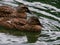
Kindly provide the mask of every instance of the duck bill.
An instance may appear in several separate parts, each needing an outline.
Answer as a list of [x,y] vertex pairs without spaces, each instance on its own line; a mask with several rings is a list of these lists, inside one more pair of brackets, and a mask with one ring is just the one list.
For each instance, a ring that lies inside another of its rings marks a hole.
[[29,10],[26,11],[31,14],[33,13]]

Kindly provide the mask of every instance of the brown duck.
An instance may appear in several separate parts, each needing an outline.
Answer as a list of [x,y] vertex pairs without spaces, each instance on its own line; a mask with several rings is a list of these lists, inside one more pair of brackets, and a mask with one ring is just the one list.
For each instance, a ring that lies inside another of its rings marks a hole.
[[28,7],[23,4],[21,4],[21,5],[15,8],[14,8],[10,6],[5,6],[7,5],[3,6],[0,6],[0,17],[16,17],[23,18],[27,18],[27,16],[26,12],[29,12],[30,13],[29,9],[28,8]]
[[41,31],[42,27],[41,23],[39,22],[38,18],[34,17],[35,16],[28,18],[30,19],[26,20],[27,17],[26,12],[27,12],[31,13],[27,7],[28,6],[22,5],[19,6],[15,8],[17,9],[15,9],[9,6],[0,6],[0,26],[2,26],[6,28],[12,29],[16,28],[15,29],[21,30],[25,31],[23,30],[28,31]]
[[32,18],[31,16],[28,20],[21,18],[10,18],[12,19],[4,20],[7,18],[4,19],[0,18],[1,19],[4,21],[0,21],[0,26],[2,26],[8,29],[16,29],[24,31],[37,31],[35,32],[40,31],[41,31],[42,27],[43,27],[41,23],[40,22],[37,17]]
[[29,23],[27,24],[31,27],[31,31],[41,31],[42,27],[43,27],[38,18],[38,17],[33,16],[29,18],[27,22]]

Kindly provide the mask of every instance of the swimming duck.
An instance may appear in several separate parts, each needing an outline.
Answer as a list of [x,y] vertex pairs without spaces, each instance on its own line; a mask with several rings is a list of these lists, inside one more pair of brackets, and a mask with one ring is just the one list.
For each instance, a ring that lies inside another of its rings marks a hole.
[[[18,18],[19,22],[19,23],[24,24],[26,23],[22,21],[26,21],[25,18],[26,20],[27,16],[26,12],[29,12],[30,14],[30,12],[27,6],[23,4],[22,4],[20,5],[15,8],[14,8],[10,6],[5,5],[1,6],[0,7],[0,22],[6,22],[8,19],[8,22],[11,18],[13,20],[14,17],[14,19],[16,24]],[[11,21],[13,22],[14,22],[14,21]],[[22,19],[21,20],[21,18],[22,18]],[[16,19],[16,20],[15,20],[15,19]]]
[[[23,30],[23,31],[36,31],[37,32],[37,31],[41,31],[41,30],[43,26],[42,26],[42,24],[40,23],[39,19],[36,17],[33,16],[28,19],[26,22],[24,20],[25,24],[22,25],[21,24],[16,24],[17,22],[15,21],[16,23],[12,23],[15,24],[15,28],[19,30]],[[12,21],[13,22],[13,21]],[[18,22],[19,23],[19,22]]]
[[14,8],[10,6],[5,6],[7,5],[3,6],[0,6],[0,17],[16,17],[23,18],[27,18],[27,16],[26,12],[29,12],[30,14],[30,12],[27,6],[23,4],[20,5],[15,8]]
[[31,12],[26,5],[23,4],[21,5],[16,8],[17,12],[17,15],[21,18],[27,18],[27,16],[26,12],[30,13],[31,15]]
[[[0,18],[0,26],[2,26],[8,29],[15,29],[25,31],[34,31],[38,32],[36,31],[41,31],[42,27],[43,27],[41,23],[40,22],[37,17],[31,17],[27,20],[22,18],[10,18],[12,19],[8,18],[10,19],[5,18],[4,20],[4,18]],[[3,21],[2,22],[2,20],[3,20]]]
[[[30,31],[41,31],[42,27],[43,27],[38,18],[38,17],[33,16],[29,18],[27,22],[28,22],[28,28],[30,28]],[[26,27],[24,28],[27,28],[27,24]]]
[[16,7],[16,9],[9,6],[0,6],[0,26],[1,26],[11,29],[16,29],[26,31],[41,31],[42,27],[43,27],[39,20],[38,19],[38,18],[33,16],[28,19],[27,21],[26,17],[27,18],[26,12],[27,12],[31,13],[29,9],[28,10],[27,6],[23,5],[19,5],[21,6]]

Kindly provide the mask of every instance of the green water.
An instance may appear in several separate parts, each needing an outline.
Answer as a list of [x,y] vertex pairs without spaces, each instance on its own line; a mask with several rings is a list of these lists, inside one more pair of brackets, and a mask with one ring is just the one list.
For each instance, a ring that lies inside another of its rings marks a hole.
[[[22,3],[26,5],[28,5],[29,9],[33,12],[34,15],[38,16],[39,19],[41,23],[44,27],[41,32],[32,32],[24,31],[26,32],[18,30],[13,30],[9,29],[11,30],[5,29],[2,27],[0,27],[0,44],[3,45],[1,44],[6,45],[4,44],[9,45],[60,45],[60,0],[33,0],[35,1],[31,0],[0,0],[0,5],[11,5],[9,6],[15,7],[21,4]],[[29,13],[28,16],[30,15]]]

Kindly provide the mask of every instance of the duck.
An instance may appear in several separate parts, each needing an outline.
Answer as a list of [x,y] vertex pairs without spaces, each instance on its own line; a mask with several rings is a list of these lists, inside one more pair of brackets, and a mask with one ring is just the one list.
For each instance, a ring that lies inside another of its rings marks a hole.
[[29,16],[28,23],[31,25],[41,25],[39,26],[43,27],[39,20],[39,18],[35,16],[31,16],[30,18]]
[[[18,18],[19,22],[19,23],[24,24],[26,24],[22,21],[26,21],[27,15],[26,13],[29,12],[27,13],[31,13],[27,6],[23,4],[20,5],[15,8],[11,7],[12,6],[4,5],[0,6],[0,22],[6,22],[8,20],[9,22],[10,19],[14,20],[14,18],[16,23]],[[21,18],[22,18],[22,19],[21,20]],[[14,21],[13,20],[13,22],[14,22]],[[6,27],[7,27],[7,26],[6,25]]]
[[35,32],[40,31],[41,31],[42,27],[43,27],[38,18],[34,16],[30,17],[27,21],[27,13],[26,15],[27,12],[31,14],[33,14],[31,12],[26,5],[23,4],[18,6],[15,8],[10,7],[12,6],[0,6],[0,26],[5,27],[7,29],[16,29],[22,31],[20,30],[25,31],[37,31]]
[[[40,22],[38,18],[34,16],[31,17],[25,22],[26,21],[22,21],[26,23],[21,25],[21,24],[22,23],[18,24],[17,23],[15,20],[16,23],[12,23],[15,24],[15,27],[17,30],[28,31],[34,32],[32,31],[37,32],[42,31],[40,30],[44,27],[43,26]],[[12,22],[13,22],[13,21],[12,20]],[[19,22],[19,21],[18,20],[18,22]]]
[[[43,25],[40,22],[39,20],[38,17],[35,16],[32,16],[30,17],[27,22],[29,23],[27,25],[25,25],[25,28],[27,28],[28,31],[28,28],[30,28],[30,31],[36,31],[37,32],[37,31],[41,31],[42,28],[43,28]],[[27,27],[28,27],[28,28]]]
[[27,20],[22,18],[10,18],[12,19],[8,18],[10,19],[5,18],[4,20],[4,18],[0,18],[0,26],[5,27],[7,29],[16,29],[22,31],[29,31],[33,32],[33,31],[37,32],[41,31],[42,27],[43,27],[39,20],[37,20],[39,19],[35,17],[31,17]]
[[14,17],[19,18],[17,17],[21,18],[25,18],[26,20],[27,16],[27,14],[25,13],[29,12],[27,13],[31,13],[27,6],[23,4],[20,5],[15,8],[14,8],[10,6],[4,5],[0,6],[0,17]]
[[18,17],[23,18],[25,18],[26,20],[27,16],[26,12],[32,14],[28,7],[26,5],[22,4],[21,5],[16,7],[17,11],[17,13]]

